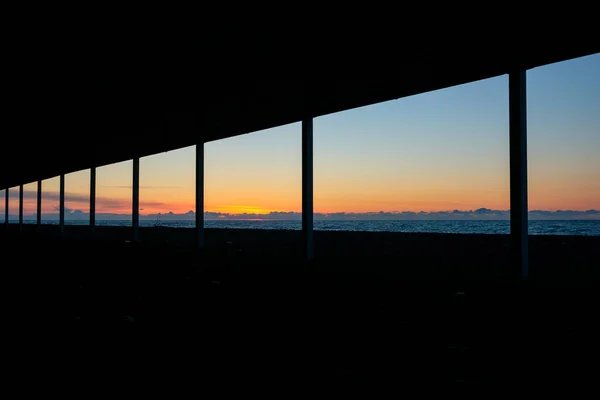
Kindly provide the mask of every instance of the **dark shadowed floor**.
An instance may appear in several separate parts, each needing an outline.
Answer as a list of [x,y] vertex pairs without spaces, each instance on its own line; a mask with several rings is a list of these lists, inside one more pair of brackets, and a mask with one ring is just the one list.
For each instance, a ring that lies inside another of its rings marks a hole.
[[343,232],[315,232],[316,261],[307,264],[300,261],[300,232],[206,230],[207,248],[200,253],[189,246],[194,237],[191,229],[142,229],[142,243],[128,243],[129,231],[123,228],[99,229],[93,240],[82,227],[69,227],[63,237],[52,231],[3,232],[0,237],[6,329],[12,334],[5,343],[15,378],[26,377],[57,382],[103,382],[107,385],[123,380],[147,389],[157,382],[193,383],[210,387],[240,388],[247,384],[262,386],[327,384],[350,388],[411,386],[429,388],[484,386],[501,388],[527,386],[540,390],[572,385],[580,387],[595,383],[599,332],[597,328],[599,237],[531,237],[531,276],[523,283],[510,266],[508,237],[492,235],[458,235]]

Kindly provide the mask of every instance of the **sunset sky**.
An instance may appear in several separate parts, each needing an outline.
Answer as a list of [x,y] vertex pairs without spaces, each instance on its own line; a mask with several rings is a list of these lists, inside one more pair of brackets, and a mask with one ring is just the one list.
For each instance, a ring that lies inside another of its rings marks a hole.
[[[314,209],[319,213],[349,212],[470,210],[480,208],[509,210],[508,75],[485,80],[320,117],[314,119]],[[529,70],[527,74],[528,102],[529,210],[600,210],[600,53],[590,56]],[[284,126],[205,144],[205,211],[232,213],[268,213],[274,211],[301,211],[301,123]],[[143,158],[140,162],[140,214],[185,213],[195,209],[194,168],[195,146]],[[132,161],[97,168],[97,213],[131,214]],[[89,170],[66,175],[66,209],[89,213]],[[43,181],[43,215],[55,213],[58,207],[59,177]],[[36,183],[24,186],[24,214],[36,213]],[[18,188],[11,188],[10,208],[16,215],[18,204]],[[0,191],[0,212],[4,212],[4,191]]]

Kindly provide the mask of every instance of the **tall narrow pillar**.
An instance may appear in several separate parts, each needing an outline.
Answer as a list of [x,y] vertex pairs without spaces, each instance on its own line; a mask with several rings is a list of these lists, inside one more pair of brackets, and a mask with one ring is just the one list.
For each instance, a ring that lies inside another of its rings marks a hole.
[[8,227],[9,221],[9,188],[6,188],[5,193],[5,223],[6,227]]
[[138,243],[139,239],[139,157],[133,158],[133,171],[132,194],[132,219],[133,241]]
[[94,165],[90,170],[90,202],[89,207],[90,225],[90,229],[93,233],[95,231],[96,217],[95,207],[96,201],[96,168]]
[[62,235],[64,233],[65,211],[65,175],[61,173],[60,178],[60,192],[59,196],[60,200],[59,210],[60,216],[59,214],[59,219],[60,231]]
[[37,203],[36,224],[38,229],[40,228],[41,224],[41,218],[42,214],[41,210],[42,204],[42,181],[38,179],[37,186]]
[[204,142],[196,144],[196,175],[195,179],[196,193],[196,207],[195,211],[196,229],[196,239],[198,248],[204,248],[205,244],[204,237]]
[[23,184],[21,184],[19,188],[19,230],[22,231],[23,229]]
[[302,119],[302,229],[304,248],[304,256],[306,261],[313,260],[313,118]]
[[509,100],[510,154],[510,224],[511,248],[514,264],[520,270],[522,279],[527,278],[529,272],[528,267],[528,202],[527,179],[527,131],[526,102],[526,70],[522,70],[509,73]]

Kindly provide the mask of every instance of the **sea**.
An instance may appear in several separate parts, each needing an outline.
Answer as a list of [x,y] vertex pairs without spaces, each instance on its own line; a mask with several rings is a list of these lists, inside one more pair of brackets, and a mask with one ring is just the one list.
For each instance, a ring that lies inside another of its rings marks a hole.
[[[510,222],[506,220],[337,220],[314,220],[314,230],[335,231],[367,231],[438,233],[479,234],[510,234]],[[600,220],[529,220],[529,235],[571,235],[600,236]],[[204,228],[253,229],[284,230],[302,230],[301,220],[205,220]],[[191,220],[152,221],[146,220],[140,220],[140,227],[151,227],[156,226],[180,228],[195,228],[195,221]],[[100,220],[95,222],[97,226],[131,226],[131,220]],[[66,220],[65,225],[88,225],[88,221],[72,221]],[[41,221],[45,224],[58,224],[58,221]],[[29,224],[36,221],[23,221]]]

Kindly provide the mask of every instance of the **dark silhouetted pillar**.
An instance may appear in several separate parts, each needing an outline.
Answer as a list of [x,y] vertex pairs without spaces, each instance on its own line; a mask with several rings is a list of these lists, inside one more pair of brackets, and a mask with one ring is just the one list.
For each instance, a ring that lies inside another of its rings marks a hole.
[[196,226],[196,236],[198,248],[204,248],[205,243],[204,242],[204,144],[203,142],[196,145],[196,176],[195,180],[196,190],[196,208],[195,212]]
[[62,235],[64,233],[65,211],[65,175],[61,173],[60,178],[60,192],[59,196],[60,200],[59,213],[60,213],[59,218],[60,231]]
[[19,188],[19,230],[22,231],[23,229],[23,185],[21,184]]
[[8,227],[9,221],[9,188],[6,188],[5,193],[5,223],[6,227]]
[[36,223],[38,230],[41,226],[41,222],[42,210],[41,205],[42,207],[42,181],[38,179],[37,186],[37,206]]
[[132,195],[132,221],[133,237],[133,241],[138,242],[139,240],[139,157],[133,158],[133,172]]
[[509,73],[509,107],[510,129],[510,221],[511,247],[514,263],[520,269],[522,278],[528,278],[528,204],[527,177],[527,141],[526,92],[526,71],[523,70]]
[[313,259],[313,118],[302,119],[302,226],[305,258],[308,262]]
[[90,209],[89,213],[90,219],[90,229],[93,233],[95,231],[96,217],[95,207],[96,199],[96,168],[94,165],[90,170]]

